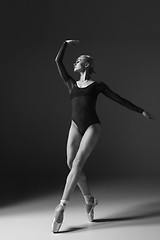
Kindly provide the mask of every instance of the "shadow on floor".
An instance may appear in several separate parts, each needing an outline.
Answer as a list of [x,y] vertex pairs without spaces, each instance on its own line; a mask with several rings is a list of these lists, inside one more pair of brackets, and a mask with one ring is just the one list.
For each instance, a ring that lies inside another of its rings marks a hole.
[[66,233],[78,231],[82,230],[87,228],[87,225],[83,225],[85,226],[77,227],[71,227],[66,230],[62,231],[60,231],[57,233],[55,234],[62,233]]
[[151,202],[135,206],[134,207],[129,209],[125,212],[117,213],[116,215],[103,217],[104,218],[95,219],[94,222],[89,224],[83,225],[79,227],[71,227],[68,229],[64,231],[60,231],[59,233],[63,233],[88,230],[93,230],[103,228],[123,227],[129,226],[153,224],[155,225],[160,224],[160,199],[159,201]]

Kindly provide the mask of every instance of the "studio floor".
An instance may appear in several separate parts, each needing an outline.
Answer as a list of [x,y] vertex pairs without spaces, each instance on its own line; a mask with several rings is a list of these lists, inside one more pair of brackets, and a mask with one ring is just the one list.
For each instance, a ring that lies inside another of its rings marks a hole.
[[136,177],[132,178],[118,178],[110,180],[103,180],[96,182],[92,181],[91,186],[92,191],[99,202],[95,209],[95,220],[93,223],[89,223],[85,212],[85,206],[83,198],[77,188],[65,212],[64,221],[59,233],[53,234],[51,230],[51,224],[54,214],[54,210],[61,196],[61,191],[59,190],[53,191],[35,196],[32,198],[25,198],[21,201],[16,201],[6,205],[1,205],[0,212],[0,239],[5,240],[48,240],[52,239],[65,240],[82,240],[80,239],[102,240],[160,240],[160,178],[156,177]]

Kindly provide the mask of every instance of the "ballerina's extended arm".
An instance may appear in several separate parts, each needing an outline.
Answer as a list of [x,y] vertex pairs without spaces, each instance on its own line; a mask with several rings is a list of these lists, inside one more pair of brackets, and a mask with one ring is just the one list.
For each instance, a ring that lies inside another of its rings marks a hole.
[[124,98],[123,98],[119,95],[111,90],[107,85],[103,83],[102,93],[111,99],[127,108],[133,111],[135,111],[140,113],[145,117],[151,120],[155,120],[154,119],[153,115],[152,115],[143,109],[137,106],[131,102]]

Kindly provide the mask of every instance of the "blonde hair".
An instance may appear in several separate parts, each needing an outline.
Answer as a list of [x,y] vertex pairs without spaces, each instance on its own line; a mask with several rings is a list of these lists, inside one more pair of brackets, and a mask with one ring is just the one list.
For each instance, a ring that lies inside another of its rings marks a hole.
[[89,74],[95,73],[94,69],[94,65],[93,58],[89,55],[83,55],[79,56],[82,57],[86,59],[89,64]]

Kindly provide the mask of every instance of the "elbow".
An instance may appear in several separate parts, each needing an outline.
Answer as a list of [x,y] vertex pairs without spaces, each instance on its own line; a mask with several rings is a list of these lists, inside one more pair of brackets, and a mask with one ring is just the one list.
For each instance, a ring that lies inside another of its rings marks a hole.
[[55,61],[57,64],[61,62],[61,59],[57,56],[55,59]]

